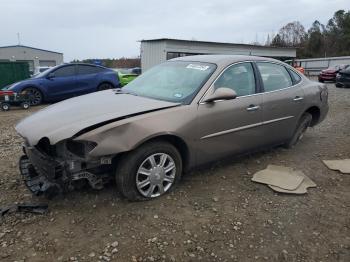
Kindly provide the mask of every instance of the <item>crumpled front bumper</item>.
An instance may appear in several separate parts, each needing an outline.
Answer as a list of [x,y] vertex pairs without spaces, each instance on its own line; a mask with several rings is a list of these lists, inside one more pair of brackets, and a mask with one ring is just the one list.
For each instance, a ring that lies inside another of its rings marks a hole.
[[21,156],[19,162],[19,166],[20,172],[26,185],[33,194],[37,195],[41,195],[43,194],[47,197],[51,197],[62,192],[62,185],[58,184],[57,182],[60,176],[62,176],[63,167],[60,163],[46,155],[45,155],[38,150],[33,147],[28,146],[24,146],[23,149],[25,155]]

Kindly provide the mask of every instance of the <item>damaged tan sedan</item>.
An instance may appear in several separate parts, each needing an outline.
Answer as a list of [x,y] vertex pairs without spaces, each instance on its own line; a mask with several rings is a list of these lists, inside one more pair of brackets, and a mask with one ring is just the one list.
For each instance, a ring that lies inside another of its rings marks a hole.
[[207,55],[187,57],[170,60],[149,70],[122,89],[108,90],[74,98],[50,106],[21,121],[15,128],[25,141],[23,150],[25,154],[20,158],[20,170],[26,184],[34,194],[45,194],[49,196],[75,189],[87,184],[96,189],[101,189],[110,179],[115,177],[117,187],[123,196],[131,200],[142,200],[158,197],[170,191],[180,179],[183,172],[197,166],[214,161],[233,154],[239,154],[266,147],[283,144],[290,147],[298,142],[308,127],[320,123],[326,116],[328,109],[328,93],[325,85],[311,81],[291,67],[277,60],[248,56]]

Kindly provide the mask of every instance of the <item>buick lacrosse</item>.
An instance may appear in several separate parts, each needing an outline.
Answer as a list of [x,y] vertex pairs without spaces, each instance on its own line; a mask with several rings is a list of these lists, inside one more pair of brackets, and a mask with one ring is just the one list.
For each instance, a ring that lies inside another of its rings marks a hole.
[[36,195],[43,194],[50,196],[75,189],[87,184],[96,189],[102,188],[111,178],[115,179],[117,187],[123,196],[130,200],[143,200],[158,197],[168,192],[176,185],[184,171],[231,155],[244,153],[266,147],[281,145],[291,147],[299,141],[309,126],[314,126],[324,119],[328,110],[328,91],[324,84],[311,81],[303,75],[285,63],[273,59],[251,56],[207,55],[199,55],[173,59],[152,68],[121,89],[107,90],[70,99],[50,106],[24,119],[16,126],[16,130],[24,138],[23,155],[20,159],[20,171],[28,188]]

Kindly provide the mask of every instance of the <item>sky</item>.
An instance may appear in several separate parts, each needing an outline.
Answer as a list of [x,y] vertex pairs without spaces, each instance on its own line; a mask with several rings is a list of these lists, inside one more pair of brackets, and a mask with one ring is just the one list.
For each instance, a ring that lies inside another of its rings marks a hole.
[[20,44],[64,53],[64,61],[68,62],[74,59],[136,57],[140,54],[140,39],[163,38],[192,39],[207,41],[240,43],[265,42],[268,34],[276,33],[282,26],[292,21],[300,21],[307,29],[315,19],[325,24],[333,16],[334,12],[340,9],[350,10],[350,0],[294,0],[290,1],[276,0],[171,0],[58,0],[54,1],[44,0],[0,0],[0,46],[13,45],[18,44],[17,32],[20,36]]

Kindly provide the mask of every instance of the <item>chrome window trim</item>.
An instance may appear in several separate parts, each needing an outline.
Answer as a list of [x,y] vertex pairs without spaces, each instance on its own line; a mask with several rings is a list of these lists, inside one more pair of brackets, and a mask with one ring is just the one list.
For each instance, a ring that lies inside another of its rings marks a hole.
[[[207,94],[214,86],[215,83],[221,76],[226,70],[235,65],[245,63],[252,63],[255,61],[251,60],[246,60],[244,61],[234,62],[234,63],[227,65],[213,81],[211,84],[202,96],[199,101],[198,104],[208,104],[205,102],[203,102],[203,99]],[[254,95],[259,94],[261,93],[257,93],[253,94],[244,96],[239,96],[242,97],[250,96]],[[226,101],[228,100],[217,100],[219,101],[214,101],[214,103],[219,102]],[[238,99],[239,97],[235,98]],[[255,74],[254,77],[255,79]]]
[[[268,61],[264,60],[262,61],[255,61],[257,68],[259,62],[275,64],[281,66],[285,68],[287,72],[290,77],[292,84],[292,85],[287,87],[271,91],[266,92],[265,90],[261,93],[266,94],[271,93],[279,91],[288,89],[296,86],[302,83],[303,82],[303,78],[298,74],[302,80],[295,84],[293,84],[293,80],[288,71],[288,68],[284,65],[278,62],[272,61]],[[261,75],[260,71],[259,69],[259,74]],[[294,71],[296,71],[295,69]]]
[[[213,86],[218,79],[226,70],[235,65],[243,63],[255,63],[255,64],[259,62],[270,63],[278,65],[283,67],[287,70],[288,70],[284,64],[275,61],[259,60],[247,60],[243,61],[235,62],[225,67],[220,74],[216,77],[200,99],[198,103],[200,105],[207,104],[207,102],[203,102],[204,97],[206,96],[209,91],[213,88]],[[304,80],[304,79],[298,72],[297,74],[301,77],[301,81],[293,85],[283,88],[271,91],[251,94],[250,95],[240,96],[234,99],[236,99],[243,98],[257,95],[266,94],[267,94],[284,90],[294,87],[301,84]],[[222,102],[228,100],[219,100],[217,101],[210,102],[213,103]],[[259,70],[258,75],[259,73],[261,78],[261,74]],[[292,69],[292,70],[296,72],[296,70]],[[291,79],[291,80],[293,84],[292,77]],[[289,75],[288,71],[287,72]]]

